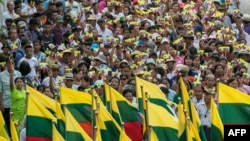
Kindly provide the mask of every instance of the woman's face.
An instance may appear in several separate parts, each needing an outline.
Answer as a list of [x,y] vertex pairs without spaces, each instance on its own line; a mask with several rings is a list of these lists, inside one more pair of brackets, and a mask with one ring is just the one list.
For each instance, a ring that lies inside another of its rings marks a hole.
[[49,88],[46,88],[44,91],[44,93],[45,95],[50,97],[51,96],[51,92]]
[[199,66],[200,64],[200,58],[198,57],[196,57],[193,61],[194,66]]
[[207,85],[210,86],[214,86],[215,84],[215,79],[213,78],[208,78],[206,81]]
[[167,89],[168,88],[170,87],[170,86],[169,82],[167,80],[163,79],[161,83],[165,85]]
[[185,64],[188,66],[192,66],[193,60],[190,58],[186,58],[185,60]]
[[236,89],[238,86],[238,81],[236,79],[230,83],[229,86],[230,86]]
[[77,80],[81,80],[81,79],[83,76],[83,72],[81,71],[79,72],[74,74],[75,79]]
[[16,80],[15,84],[18,89],[21,89],[23,86],[23,81],[21,79],[17,79],[19,80]]
[[215,73],[220,75],[221,74],[225,73],[224,72],[224,70],[222,66],[218,66],[215,70]]
[[128,15],[129,11],[129,10],[126,6],[124,9],[123,7],[123,11],[124,15]]
[[113,78],[111,81],[111,85],[114,89],[118,89],[119,85],[119,80],[117,78]]
[[133,98],[133,94],[131,92],[127,92],[124,96],[128,101],[132,103]]

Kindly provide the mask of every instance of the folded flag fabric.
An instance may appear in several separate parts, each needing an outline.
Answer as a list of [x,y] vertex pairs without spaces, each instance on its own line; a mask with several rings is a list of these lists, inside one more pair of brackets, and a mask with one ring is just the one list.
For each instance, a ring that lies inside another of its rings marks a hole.
[[2,139],[9,140],[10,140],[7,129],[3,116],[1,110],[0,113],[0,137],[2,137]]
[[211,113],[211,140],[218,141],[224,141],[224,127],[222,122],[220,118],[220,116],[217,109],[217,105],[215,103],[213,97],[211,100],[211,109],[210,107]]

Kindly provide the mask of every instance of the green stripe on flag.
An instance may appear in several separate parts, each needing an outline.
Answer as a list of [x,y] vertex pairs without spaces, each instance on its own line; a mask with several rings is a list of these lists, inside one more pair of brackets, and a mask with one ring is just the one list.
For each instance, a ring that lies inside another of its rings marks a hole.
[[68,104],[67,107],[68,109],[74,117],[78,122],[87,122],[91,121],[92,117],[91,115],[92,111],[91,107],[90,105],[82,104]]
[[30,137],[35,137],[40,138],[38,137],[45,138],[52,138],[52,121],[49,119],[40,117],[32,116],[27,116],[27,122],[26,133],[27,137],[32,136]]
[[172,128],[164,127],[152,127],[152,128],[158,139],[158,141],[176,141],[180,140],[178,138],[178,130]]
[[137,110],[126,103],[126,101],[117,101],[117,103],[118,107],[120,112],[121,110],[120,115],[121,117],[123,122],[125,122],[130,121],[128,122],[134,121],[138,121],[138,117],[136,116],[137,114],[136,115]]
[[67,141],[85,141],[81,134],[77,133],[78,132],[67,131]]
[[169,109],[171,108],[167,106],[169,106],[166,102],[166,101],[159,99],[155,99],[151,98],[150,101],[150,102],[159,106],[161,106],[167,110],[170,114],[174,116],[175,115],[171,109]]
[[59,119],[57,119],[57,122],[56,127],[61,136],[65,139],[65,130],[66,132],[65,127],[65,122],[63,120]]
[[249,121],[250,113],[250,104],[234,103],[220,103],[219,106],[219,114],[224,125],[225,124],[250,124],[250,119]]
[[106,130],[101,129],[101,132],[102,140],[107,141],[118,141],[120,137],[120,133],[118,129],[116,128],[115,124],[111,121],[105,121]]
[[211,125],[211,141],[223,141],[224,140],[223,137],[224,135],[221,134],[221,130],[217,128],[217,127],[212,124]]

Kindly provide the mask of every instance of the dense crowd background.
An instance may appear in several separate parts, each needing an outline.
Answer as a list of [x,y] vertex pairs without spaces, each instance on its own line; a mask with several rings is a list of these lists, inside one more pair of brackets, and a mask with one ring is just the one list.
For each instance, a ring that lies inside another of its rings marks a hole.
[[24,113],[21,109],[25,109],[25,85],[30,85],[51,98],[60,98],[59,86],[62,86],[80,91],[90,92],[93,88],[102,98],[104,82],[108,84],[119,92],[136,106],[135,75],[140,77],[159,86],[169,100],[177,103],[180,96],[180,89],[177,81],[179,77],[183,77],[190,95],[196,107],[205,130],[211,127],[208,104],[212,94],[217,101],[216,86],[217,82],[222,82],[249,95],[250,91],[249,81],[250,75],[249,62],[250,56],[249,52],[250,38],[250,15],[242,13],[239,8],[240,0],[129,0],[118,1],[106,0],[84,0],[80,1],[70,0],[34,0],[18,0],[12,1],[3,1],[4,10],[0,20],[1,29],[0,38],[1,51],[0,56],[0,91],[1,95],[0,102],[0,109],[3,113],[6,124],[9,125],[9,113],[13,112],[14,120],[21,125]]

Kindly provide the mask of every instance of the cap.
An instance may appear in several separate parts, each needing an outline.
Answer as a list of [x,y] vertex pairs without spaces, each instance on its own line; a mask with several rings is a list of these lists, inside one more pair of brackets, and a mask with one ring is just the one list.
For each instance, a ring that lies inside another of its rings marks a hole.
[[151,64],[156,65],[155,60],[152,58],[148,58],[146,61],[146,65]]
[[120,62],[119,66],[122,66],[120,65],[124,64],[128,65],[128,61],[125,59],[124,59]]
[[99,87],[104,85],[104,84],[103,80],[96,80],[94,84],[94,87]]
[[50,50],[56,49],[56,46],[54,44],[50,43],[48,46]]
[[63,22],[63,17],[61,15],[57,15],[56,18],[56,22]]
[[19,21],[17,24],[18,27],[20,28],[24,27],[25,28],[26,27],[26,23],[23,21]]

